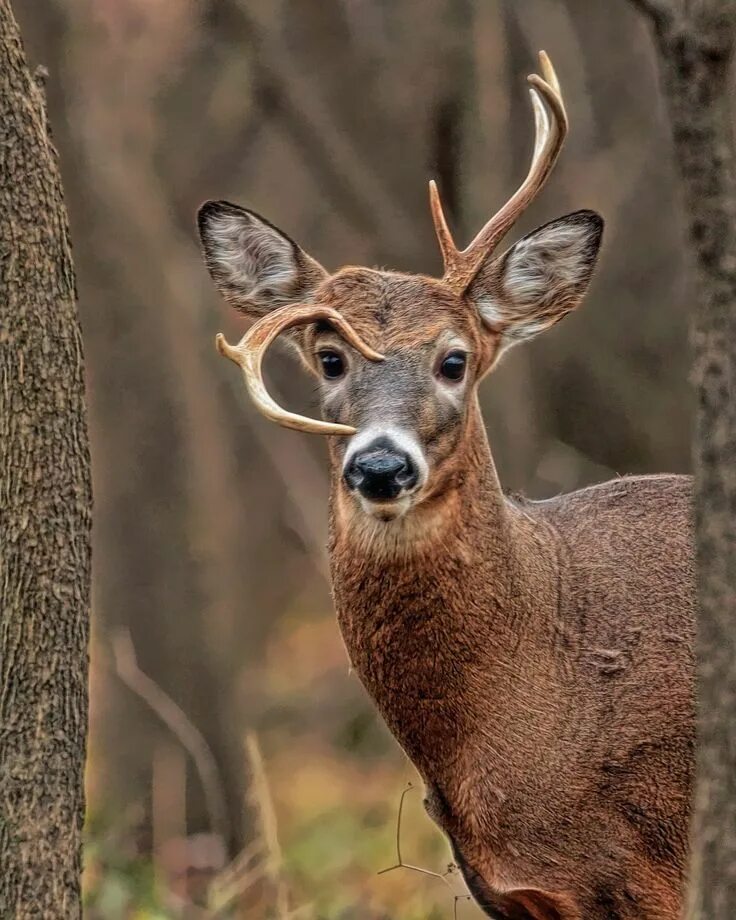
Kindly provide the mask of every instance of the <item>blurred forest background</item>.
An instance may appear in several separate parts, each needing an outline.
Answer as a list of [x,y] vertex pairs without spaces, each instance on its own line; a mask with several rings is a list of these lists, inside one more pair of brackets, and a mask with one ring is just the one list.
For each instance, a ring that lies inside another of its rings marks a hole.
[[[471,904],[453,899],[463,885],[403,869],[376,874],[396,862],[396,816],[400,794],[416,776],[349,670],[333,615],[325,566],[327,471],[323,442],[270,425],[247,404],[239,375],[213,348],[216,330],[236,341],[245,324],[218,299],[201,261],[194,232],[194,211],[205,198],[229,198],[268,216],[329,268],[354,263],[433,273],[441,268],[427,203],[427,179],[437,176],[460,240],[468,239],[523,178],[531,151],[533,123],[524,81],[544,47],[561,75],[572,133],[550,185],[523,221],[522,231],[583,206],[598,209],[608,222],[600,267],[584,309],[532,344],[515,350],[482,389],[490,440],[505,486],[540,498],[618,474],[689,469],[688,280],[667,126],[647,26],[624,0],[32,0],[14,0],[30,62],[46,68],[49,108],[70,210],[86,349],[95,488],[94,589],[86,899],[90,918],[214,917],[463,920],[480,916]],[[420,789],[404,799],[403,859],[442,874],[452,858],[441,836],[423,814]],[[310,383],[287,355],[270,364],[274,389],[288,406],[313,409]]]

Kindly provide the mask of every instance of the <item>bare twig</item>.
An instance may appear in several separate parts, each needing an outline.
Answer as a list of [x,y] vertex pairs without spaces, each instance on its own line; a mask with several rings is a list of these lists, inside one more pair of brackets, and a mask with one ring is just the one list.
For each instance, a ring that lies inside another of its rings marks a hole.
[[117,675],[126,685],[143,700],[170,730],[192,758],[201,782],[211,829],[225,841],[229,839],[230,830],[223,789],[218,767],[212,752],[203,736],[181,708],[159,685],[139,668],[133,643],[129,631],[122,628],[112,640],[112,647]]
[[[406,869],[427,876],[439,879],[450,888],[452,888],[450,877],[455,874],[457,868],[452,862],[444,873],[440,873],[410,864],[404,862],[401,850],[401,832],[404,802],[406,795],[415,788],[410,781],[401,794],[397,818],[396,839],[396,846],[397,860],[396,864],[379,871],[378,876],[400,869]],[[470,895],[453,895],[453,920],[458,920],[458,905],[460,901],[471,900]]]
[[289,909],[289,892],[283,876],[283,856],[278,837],[277,822],[269,785],[258,740],[254,732],[248,732],[245,741],[245,749],[250,773],[249,802],[256,814],[257,837],[219,874],[210,887],[210,915],[211,919],[228,916],[233,904],[257,882],[267,879],[275,893],[275,915],[278,920],[294,920],[311,910],[311,905],[302,905],[292,910]]
[[260,838],[253,841],[241,850],[235,858],[225,867],[221,871],[213,882],[212,887],[218,890],[226,890],[242,880],[245,873],[251,868],[254,861],[263,854],[263,843]]
[[250,731],[246,736],[245,747],[251,772],[250,783],[250,799],[257,813],[261,838],[267,854],[266,871],[274,887],[276,916],[280,920],[285,920],[289,917],[288,890],[282,874],[283,864],[283,854],[278,840],[277,823],[273,802],[260,748],[255,732]]
[[209,893],[210,913],[210,920],[221,917],[229,917],[232,906],[247,891],[258,882],[267,876],[267,867],[266,863],[260,863],[247,872],[239,876],[229,887],[213,883],[210,887]]
[[263,841],[258,838],[245,847],[211,882],[208,892],[208,901],[210,908],[211,920],[229,915],[229,911],[234,902],[245,892],[263,878],[266,873],[266,866],[262,861],[254,866],[254,861],[263,855]]
[[447,876],[451,874],[454,867],[450,867],[446,873],[442,874],[413,865],[404,863],[401,852],[401,830],[404,802],[406,795],[415,788],[410,781],[402,792],[400,799],[397,819],[396,840],[397,861],[394,865],[381,870],[376,874],[381,875],[399,869],[406,869],[439,879],[449,886],[450,885]]

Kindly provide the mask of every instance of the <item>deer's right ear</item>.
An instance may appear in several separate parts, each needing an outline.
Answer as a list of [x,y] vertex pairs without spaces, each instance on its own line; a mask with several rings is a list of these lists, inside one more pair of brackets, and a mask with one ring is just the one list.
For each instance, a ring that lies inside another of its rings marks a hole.
[[225,201],[207,201],[198,211],[198,228],[206,265],[219,291],[228,302],[242,312],[255,317],[262,316],[277,307],[290,303],[310,300],[315,289],[327,275],[326,271],[281,231],[255,213]]

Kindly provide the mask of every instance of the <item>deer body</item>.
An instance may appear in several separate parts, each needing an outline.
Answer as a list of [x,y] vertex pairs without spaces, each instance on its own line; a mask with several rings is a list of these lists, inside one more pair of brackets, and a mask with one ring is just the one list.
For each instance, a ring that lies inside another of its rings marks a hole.
[[428,787],[427,809],[451,839],[471,890],[490,916],[558,920],[678,918],[687,850],[693,736],[692,637],[692,556],[689,536],[690,488],[688,478],[668,476],[622,479],[546,502],[522,504],[503,497],[478,417],[477,448],[448,507],[435,509],[446,525],[418,540],[415,533],[389,543],[350,524],[337,487],[332,494],[331,562],[338,619],[353,666]]
[[[443,279],[350,267],[331,274],[274,226],[254,213],[225,202],[206,202],[198,215],[205,260],[223,296],[257,321],[235,348],[218,337],[219,350],[241,366],[253,401],[267,417],[289,427],[331,436],[330,558],[338,619],[351,661],[388,725],[427,783],[427,810],[448,835],[471,892],[489,915],[504,920],[675,920],[680,916],[687,849],[694,733],[694,580],[689,479],[669,476],[626,478],[540,503],[507,498],[500,488],[478,406],[477,385],[509,347],[553,325],[582,302],[600,247],[603,221],[592,211],[579,211],[540,227],[498,257],[495,246],[545,182],[562,145],[568,124],[557,77],[543,54],[543,77],[530,77],[537,132],[532,167],[518,190],[463,252],[455,248],[433,184],[430,203],[445,265]],[[267,394],[260,362],[270,343],[284,331],[319,384],[323,421],[286,412]]]

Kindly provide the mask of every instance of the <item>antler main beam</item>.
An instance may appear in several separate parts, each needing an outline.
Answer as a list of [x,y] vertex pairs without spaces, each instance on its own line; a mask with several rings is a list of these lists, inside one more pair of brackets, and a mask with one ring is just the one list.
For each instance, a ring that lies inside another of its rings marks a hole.
[[466,249],[459,251],[454,242],[443,211],[435,180],[430,181],[430,204],[436,233],[444,262],[444,281],[458,293],[462,293],[474,278],[485,258],[490,254],[537,195],[554,167],[568,131],[568,122],[557,75],[546,53],[541,50],[539,57],[542,76],[533,74],[528,77],[534,113],[536,136],[531,165],[527,176],[514,194],[480,231]]
[[215,339],[218,352],[240,366],[246,387],[255,405],[264,416],[286,427],[310,433],[346,436],[354,434],[356,429],[347,425],[313,419],[287,411],[276,403],[267,390],[263,381],[262,362],[269,347],[278,336],[289,329],[323,320],[329,322],[344,339],[350,345],[370,361],[381,361],[385,358],[365,343],[340,313],[334,309],[322,306],[298,304],[282,307],[263,317],[250,328],[236,346],[230,345],[220,332]]

